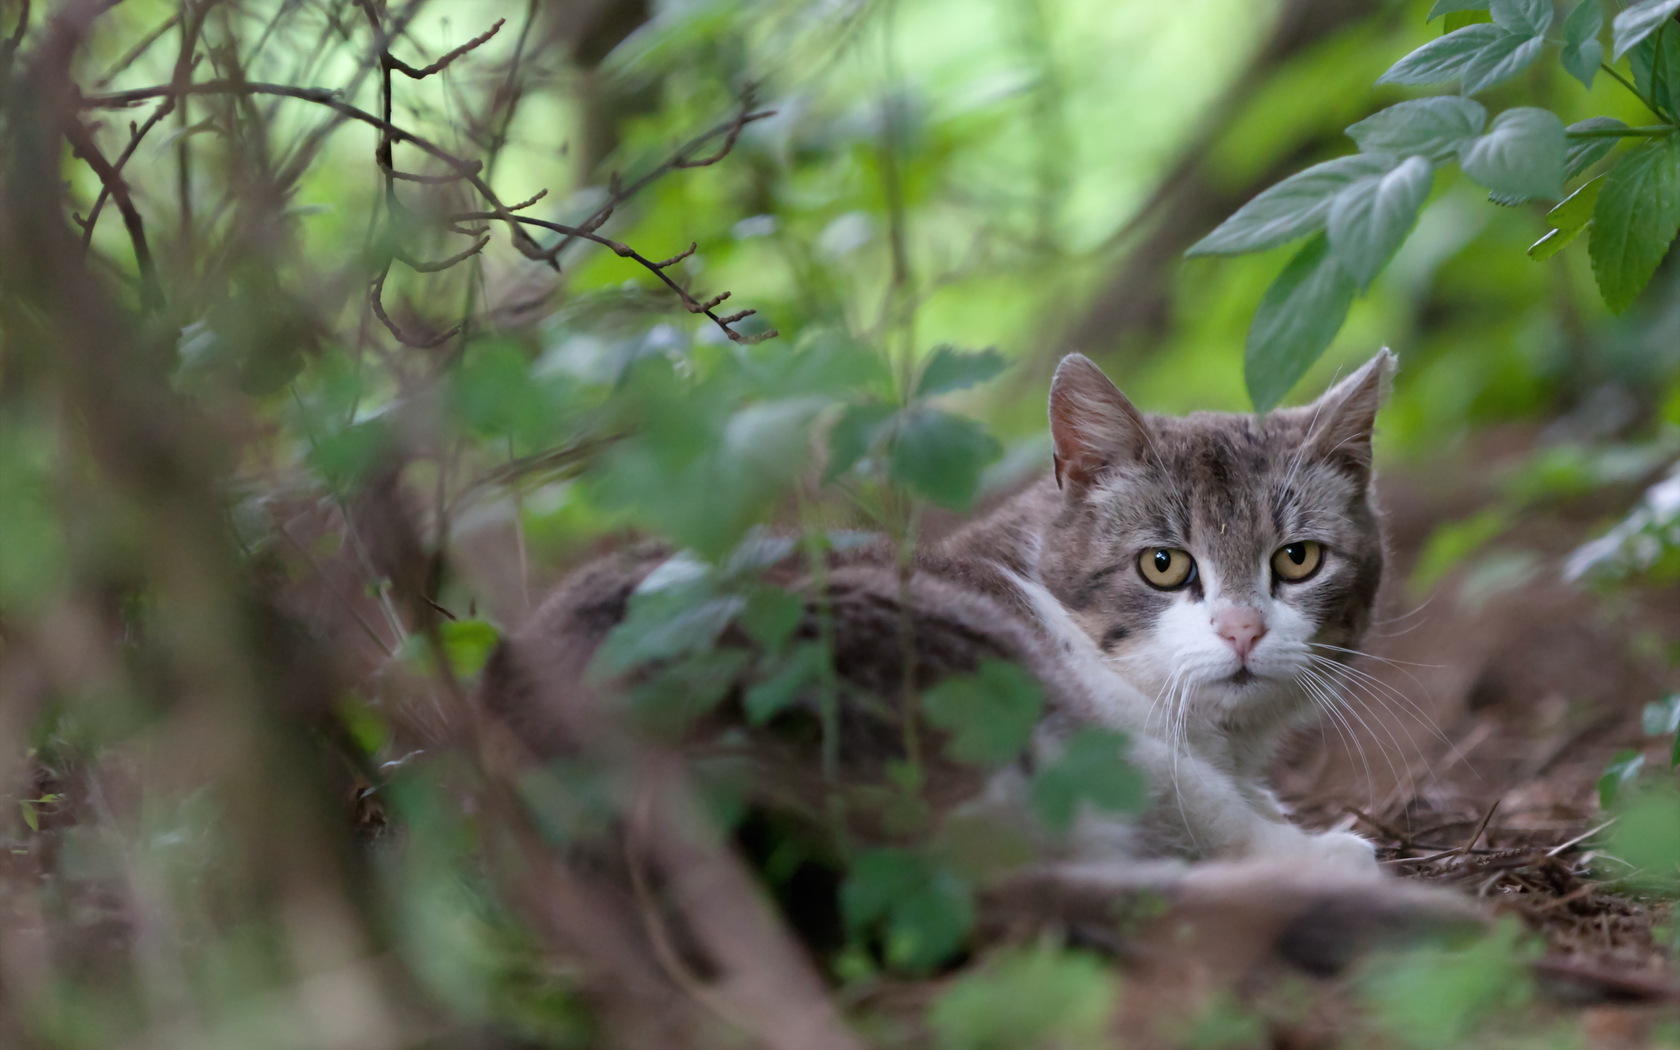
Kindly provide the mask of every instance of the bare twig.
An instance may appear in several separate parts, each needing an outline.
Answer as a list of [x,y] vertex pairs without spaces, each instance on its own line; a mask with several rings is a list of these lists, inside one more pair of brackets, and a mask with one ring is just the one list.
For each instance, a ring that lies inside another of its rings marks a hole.
[[[89,130],[79,121],[67,121],[64,130],[74,153],[86,163],[100,179],[104,193],[116,202],[133,246],[140,283],[141,303],[149,312],[163,307],[163,298],[156,274],[142,219],[133,201],[127,185],[118,171],[99,151]],[[91,236],[92,222],[85,219],[86,235]]]

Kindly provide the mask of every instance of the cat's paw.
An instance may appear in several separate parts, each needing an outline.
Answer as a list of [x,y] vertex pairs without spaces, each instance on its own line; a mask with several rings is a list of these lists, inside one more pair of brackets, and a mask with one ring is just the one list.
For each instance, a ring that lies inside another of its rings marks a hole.
[[1373,844],[1364,838],[1351,832],[1335,830],[1308,835],[1309,854],[1315,860],[1339,870],[1363,873],[1373,873],[1379,870]]
[[1308,832],[1291,824],[1266,821],[1257,827],[1246,852],[1250,858],[1281,861],[1296,865],[1308,865],[1345,872],[1363,874],[1375,873],[1378,869],[1373,845],[1362,837],[1347,831]]

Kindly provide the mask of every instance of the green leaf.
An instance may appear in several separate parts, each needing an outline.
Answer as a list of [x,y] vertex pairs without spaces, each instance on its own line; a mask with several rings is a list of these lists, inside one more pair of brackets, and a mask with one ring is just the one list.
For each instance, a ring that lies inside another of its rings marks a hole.
[[941,346],[934,351],[923,367],[914,395],[919,400],[985,383],[1002,372],[1008,365],[1007,359],[993,348],[975,352],[963,351],[947,346]]
[[1660,27],[1680,9],[1680,0],[1642,0],[1622,10],[1614,19],[1612,25],[1612,58],[1618,59]]
[[804,614],[805,604],[802,597],[768,585],[755,588],[749,593],[738,618],[740,625],[753,641],[769,652],[778,652],[797,628]]
[[1630,306],[1649,281],[1680,227],[1680,137],[1668,136],[1632,151],[1607,174],[1594,211],[1588,249],[1603,300],[1613,312],[1622,312]]
[[723,631],[747,605],[745,597],[722,591],[709,567],[689,556],[679,555],[667,560],[644,580],[630,598],[625,618],[609,633],[594,657],[592,669],[595,673],[619,674],[651,662],[692,654],[711,648]]
[[1663,700],[1647,704],[1642,711],[1642,726],[1647,736],[1659,737],[1680,732],[1680,693],[1675,693]]
[[1652,101],[1659,110],[1672,116],[1680,113],[1680,25],[1665,24],[1662,28],[1641,41],[1627,56],[1635,85],[1642,96]]
[[1544,41],[1542,36],[1525,37],[1521,34],[1506,32],[1471,59],[1463,71],[1462,94],[1469,95],[1507,79],[1526,68],[1538,55]]
[[887,963],[915,972],[925,972],[940,964],[961,947],[973,922],[973,905],[968,887],[948,870],[920,854],[906,849],[876,848],[857,855],[840,890],[841,909],[848,929],[856,936],[872,930],[880,931]]
[[1604,183],[1604,176],[1600,175],[1585,183],[1547,213],[1546,218],[1558,230],[1577,231],[1584,227],[1592,218],[1596,202]]
[[1602,808],[1611,808],[1623,787],[1637,778],[1644,765],[1644,756],[1638,752],[1630,749],[1624,749],[1616,754],[1607,765],[1604,772],[1596,783]]
[[1427,15],[1426,22],[1446,14],[1469,11],[1486,11],[1489,7],[1489,0],[1437,0]]
[[1495,24],[1508,31],[1533,37],[1541,37],[1550,27],[1554,18],[1552,0],[1492,0],[1489,6],[1490,14]]
[[499,636],[494,626],[484,620],[467,619],[443,622],[438,629],[445,654],[457,678],[470,678],[478,674],[499,642]]
[[1102,960],[1090,954],[1065,951],[1042,941],[988,958],[982,967],[965,969],[941,993],[926,1015],[941,1050],[1022,1050],[1026,1048],[1064,1048],[1111,1046],[1112,1019],[1118,1000],[1118,980]]
[[[1568,138],[1565,171],[1565,181],[1571,180],[1583,173],[1614,149],[1620,140],[1614,137],[1587,137],[1583,138]],[[1568,126],[1565,133],[1608,129],[1624,129],[1628,126],[1621,121],[1606,117],[1593,117]]]
[[1394,167],[1398,159],[1387,154],[1363,153],[1327,161],[1306,169],[1259,194],[1188,250],[1186,255],[1239,254],[1271,248],[1323,228],[1332,201],[1338,193],[1361,178],[1384,172]]
[[1443,96],[1405,101],[1389,107],[1347,128],[1346,132],[1358,145],[1362,152],[1391,154],[1400,157],[1419,155],[1438,162],[1456,155],[1460,144],[1475,137],[1485,127],[1487,111],[1479,102],[1460,96]]
[[749,724],[760,725],[798,700],[802,691],[822,677],[828,667],[829,659],[826,647],[819,643],[809,642],[795,645],[775,663],[773,671],[761,681],[747,689],[743,697],[743,705]]
[[1599,0],[1581,0],[1566,19],[1563,29],[1564,39],[1560,57],[1564,69],[1590,89],[1603,58],[1603,47],[1599,37],[1603,19],[1602,10]]
[[1140,812],[1148,802],[1148,781],[1126,760],[1127,738],[1122,734],[1106,729],[1087,727],[1069,737],[1061,757],[1044,765],[1035,773],[1029,791],[1034,808],[1046,825],[1054,831],[1065,832],[1071,828],[1083,803],[1109,813]]
[[1001,446],[977,421],[933,409],[916,408],[906,414],[894,438],[890,459],[890,476],[918,494],[941,506],[955,510],[965,510],[975,498],[983,468],[1000,454]]
[[928,721],[951,734],[945,750],[956,760],[986,766],[1001,766],[1018,756],[1029,742],[1044,708],[1042,689],[1031,676],[1014,664],[998,661],[984,661],[973,675],[947,678],[921,696],[921,710]]
[[830,482],[854,466],[872,451],[882,432],[885,424],[895,413],[894,407],[883,403],[872,402],[849,406],[830,427],[827,437],[828,457],[823,476],[825,482]]
[[1276,406],[1323,352],[1338,331],[1358,288],[1354,279],[1331,255],[1327,238],[1321,235],[1306,244],[1290,261],[1264,295],[1254,315],[1245,350],[1245,380],[1256,411],[1265,412]]
[[1561,120],[1552,111],[1531,107],[1519,107],[1501,113],[1494,121],[1489,131],[1467,145],[1462,152],[1461,165],[1468,176],[1496,193],[1519,199],[1538,197],[1561,197],[1566,153],[1566,141]]
[[1368,286],[1409,233],[1431,188],[1433,170],[1428,160],[1420,156],[1410,156],[1392,171],[1357,182],[1337,196],[1331,207],[1327,224],[1328,241],[1335,257],[1363,290]]
[[1426,85],[1462,77],[1462,93],[1468,95],[1509,77],[1527,66],[1539,52],[1544,38],[1489,24],[1476,24],[1450,33],[1426,44],[1395,63],[1377,82],[1407,85]]
[[1596,201],[1603,184],[1603,176],[1598,176],[1584,184],[1547,214],[1547,221],[1556,227],[1528,248],[1528,255],[1537,261],[1549,258],[1573,241],[1591,220]]

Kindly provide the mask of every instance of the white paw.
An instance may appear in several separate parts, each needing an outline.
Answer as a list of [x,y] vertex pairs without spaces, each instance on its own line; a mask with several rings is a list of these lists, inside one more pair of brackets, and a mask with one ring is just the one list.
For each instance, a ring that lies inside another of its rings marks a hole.
[[1286,862],[1292,866],[1304,865],[1352,873],[1368,874],[1378,871],[1373,845],[1360,836],[1347,831],[1307,832],[1291,824],[1266,821],[1256,828],[1246,853],[1252,858]]
[[1362,873],[1376,872],[1378,868],[1373,844],[1359,835],[1346,831],[1329,831],[1308,835],[1309,851],[1313,859],[1338,870]]

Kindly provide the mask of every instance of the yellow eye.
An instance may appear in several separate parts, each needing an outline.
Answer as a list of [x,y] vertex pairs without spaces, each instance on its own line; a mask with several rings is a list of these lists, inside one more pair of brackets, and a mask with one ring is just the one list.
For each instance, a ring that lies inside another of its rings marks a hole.
[[1194,574],[1195,564],[1188,552],[1175,548],[1151,548],[1143,551],[1139,557],[1139,570],[1145,581],[1158,589],[1169,590],[1179,588],[1188,582]]
[[1277,578],[1289,582],[1300,582],[1312,576],[1323,563],[1323,549],[1320,543],[1312,541],[1299,541],[1280,548],[1272,555],[1271,566]]

